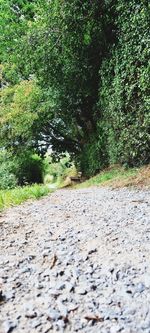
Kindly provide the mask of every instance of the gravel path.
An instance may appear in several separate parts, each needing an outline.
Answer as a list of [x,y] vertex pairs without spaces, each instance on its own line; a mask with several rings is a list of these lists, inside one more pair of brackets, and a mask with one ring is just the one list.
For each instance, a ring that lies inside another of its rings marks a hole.
[[0,217],[0,333],[37,333],[58,332],[113,333],[121,332],[126,333],[150,333],[150,200],[149,191],[131,190],[125,189],[113,190],[106,188],[95,188],[76,190],[60,190],[47,197],[35,202],[29,202],[17,207],[12,208]]

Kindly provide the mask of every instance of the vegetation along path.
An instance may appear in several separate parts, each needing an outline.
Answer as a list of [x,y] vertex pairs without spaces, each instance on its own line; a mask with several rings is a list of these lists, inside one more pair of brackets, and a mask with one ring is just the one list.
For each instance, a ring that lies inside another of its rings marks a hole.
[[150,267],[149,263],[150,253],[150,199],[148,190],[134,190],[122,189],[116,190],[105,188],[92,187],[88,189],[59,190],[52,194],[35,202],[29,202],[17,207],[13,207],[1,215],[0,224],[0,333],[24,333],[66,332],[115,333],[119,332],[132,333],[150,332]]

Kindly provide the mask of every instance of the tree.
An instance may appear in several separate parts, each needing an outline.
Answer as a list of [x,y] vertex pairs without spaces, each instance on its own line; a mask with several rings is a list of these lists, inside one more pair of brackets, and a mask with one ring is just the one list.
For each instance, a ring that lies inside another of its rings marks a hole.
[[[25,1],[13,14],[15,18],[12,29],[15,33],[12,43],[13,49],[10,56],[10,50],[7,51],[9,64],[13,63],[17,72],[18,80],[29,78],[33,74],[35,75],[41,88],[43,102],[40,107],[42,111],[38,126],[38,136],[36,143],[44,140],[48,145],[52,145],[56,151],[62,151],[67,150],[71,152],[78,152],[96,129],[97,114],[96,103],[98,96],[99,69],[106,46],[106,38],[104,30],[105,25],[103,16],[105,9],[104,3],[97,0],[91,2],[85,1],[82,5],[80,1],[71,2],[55,0],[52,2],[40,1],[40,7],[38,2],[34,2],[34,14],[31,9],[32,15],[28,12]],[[8,49],[5,45],[5,54]],[[13,48],[16,42],[16,49]]]
[[[148,61],[149,49],[148,45],[149,19],[149,5],[146,0],[130,1],[126,3],[122,0],[101,0],[86,1],[55,0],[51,1],[45,0],[26,1],[2,0],[2,8],[1,55],[2,71],[1,84],[2,88],[1,125],[1,144],[18,151],[26,147],[39,151],[42,155],[50,145],[56,153],[67,151],[77,158],[85,173],[92,174],[110,163],[120,162],[129,165],[135,165],[148,162],[148,156],[149,136],[148,132],[149,124],[148,108],[149,102],[148,77],[149,70]],[[23,96],[30,87],[30,92],[24,100]],[[5,94],[12,97],[4,99]]]
[[31,80],[32,81],[22,81],[18,84],[13,86],[8,86],[1,90],[0,120],[0,125],[1,129],[0,136],[0,147],[12,150],[16,152],[27,148],[31,148],[34,144],[34,138],[36,138],[35,131],[36,133],[36,124],[38,123],[40,112],[39,108],[40,102],[40,90],[35,81]]

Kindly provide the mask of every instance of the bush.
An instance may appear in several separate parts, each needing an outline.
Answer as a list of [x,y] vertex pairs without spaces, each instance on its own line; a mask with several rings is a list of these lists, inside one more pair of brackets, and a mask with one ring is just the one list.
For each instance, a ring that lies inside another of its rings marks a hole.
[[6,152],[7,151],[1,151],[0,156],[0,189],[9,189],[14,188],[17,184],[17,176],[16,178],[14,171],[13,173],[14,168],[14,164],[10,157]]
[[25,151],[25,152],[16,157],[16,163],[17,165],[16,172],[18,179],[19,186],[20,185],[37,183],[42,183],[43,181],[43,161],[41,157],[34,153],[29,151]]
[[43,181],[43,160],[36,154],[31,153],[33,152],[27,151],[23,153],[18,156],[17,155],[14,157],[9,153],[5,150],[0,153],[0,189],[9,189],[13,188],[17,185],[21,185],[37,183],[42,183]]

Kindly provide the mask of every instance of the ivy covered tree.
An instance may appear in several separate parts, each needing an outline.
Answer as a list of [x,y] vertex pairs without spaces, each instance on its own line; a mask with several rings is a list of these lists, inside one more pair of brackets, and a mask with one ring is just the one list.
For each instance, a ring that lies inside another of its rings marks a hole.
[[107,130],[107,147],[109,163],[119,162],[129,166],[134,166],[149,163],[150,159],[150,61],[149,63],[150,55],[149,33],[150,17],[150,5],[148,1],[131,0],[127,2],[118,0],[115,7],[117,34],[117,42],[111,47],[107,58],[104,58],[100,71],[100,90],[99,105]]

